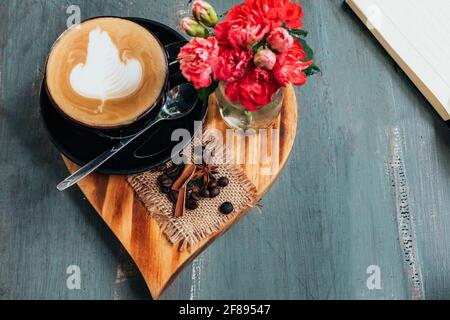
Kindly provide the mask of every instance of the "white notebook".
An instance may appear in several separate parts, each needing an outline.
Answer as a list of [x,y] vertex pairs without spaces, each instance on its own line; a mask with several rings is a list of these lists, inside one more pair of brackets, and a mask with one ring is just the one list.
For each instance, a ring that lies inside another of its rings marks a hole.
[[442,118],[446,121],[450,121],[450,0],[346,0],[352,9],[365,24],[430,102]]

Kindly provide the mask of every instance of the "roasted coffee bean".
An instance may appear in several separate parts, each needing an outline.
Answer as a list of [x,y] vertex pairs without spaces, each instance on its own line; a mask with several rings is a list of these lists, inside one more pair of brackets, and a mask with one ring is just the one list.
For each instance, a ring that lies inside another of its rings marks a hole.
[[209,189],[210,197],[213,198],[219,195],[220,193],[220,189],[217,185],[216,187],[210,188]]
[[198,193],[193,191],[190,195],[190,197],[194,200],[198,201],[202,198],[201,197]]
[[215,188],[219,185],[218,184],[217,180],[211,180],[208,185],[209,190],[210,189]]
[[218,184],[221,187],[226,187],[229,183],[229,179],[226,177],[221,177],[220,179],[219,177]]
[[210,196],[210,191],[207,189],[203,189],[201,192],[201,196],[205,198],[209,198]]
[[234,207],[232,203],[230,202],[224,202],[224,203],[220,205],[219,210],[222,214],[226,215],[232,213],[234,211]]
[[163,180],[161,183],[162,186],[166,188],[170,188],[172,186],[173,182],[170,178],[166,178],[168,179]]
[[178,198],[178,192],[174,190],[171,190],[168,195],[168,197],[171,202],[176,203]]
[[201,191],[201,189],[198,184],[194,183],[193,184],[191,190],[194,192],[199,194]]
[[180,167],[175,165],[172,165],[167,169],[165,173],[169,178],[174,179],[178,177],[180,175],[181,171]]
[[167,188],[171,187],[173,183],[172,179],[170,179],[167,175],[163,174],[158,177],[158,181],[161,187],[163,187]]
[[191,183],[190,181],[187,185],[187,190],[190,191],[194,191],[198,188],[197,187],[195,183],[191,181]]
[[169,194],[171,190],[171,188],[169,187],[165,188],[167,187],[164,187],[160,186],[160,191],[165,194]]
[[194,210],[198,208],[198,202],[195,200],[191,198],[186,201],[186,208],[190,210]]

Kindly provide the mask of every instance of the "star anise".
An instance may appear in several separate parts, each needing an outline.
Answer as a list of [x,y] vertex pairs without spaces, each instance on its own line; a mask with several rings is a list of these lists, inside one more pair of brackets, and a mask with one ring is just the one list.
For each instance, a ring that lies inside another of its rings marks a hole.
[[218,174],[217,166],[210,165],[206,164],[197,165],[189,164],[184,167],[183,171],[176,181],[172,184],[171,189],[178,192],[178,195],[175,206],[175,216],[179,217],[183,216],[186,203],[186,196],[188,192],[188,187],[190,183],[195,183],[196,180],[202,180],[205,188],[207,188],[210,181],[214,178],[214,174]]
[[203,183],[204,187],[207,187],[210,181],[214,179],[214,174],[218,174],[217,166],[212,165],[208,164],[197,164],[196,166],[196,170],[192,178],[193,181],[201,179]]

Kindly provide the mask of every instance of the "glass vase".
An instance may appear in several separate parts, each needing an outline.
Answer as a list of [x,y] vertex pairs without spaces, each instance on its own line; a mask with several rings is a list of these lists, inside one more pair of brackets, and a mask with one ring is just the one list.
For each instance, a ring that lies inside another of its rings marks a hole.
[[285,93],[285,89],[282,87],[275,93],[270,103],[261,107],[257,110],[252,112],[248,110],[238,102],[233,102],[228,99],[225,93],[226,84],[224,82],[220,82],[215,92],[215,94],[220,111],[223,120],[230,128],[246,130],[253,129],[262,129],[270,127],[275,121],[279,115],[282,107]]

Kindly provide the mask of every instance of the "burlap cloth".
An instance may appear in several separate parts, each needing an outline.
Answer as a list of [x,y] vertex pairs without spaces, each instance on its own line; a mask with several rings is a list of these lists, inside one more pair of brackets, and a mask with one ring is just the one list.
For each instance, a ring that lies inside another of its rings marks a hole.
[[[204,239],[213,233],[220,230],[230,220],[234,218],[248,208],[255,206],[258,200],[257,192],[256,188],[246,175],[243,169],[239,165],[231,164],[228,160],[228,163],[217,164],[217,168],[219,172],[216,177],[226,176],[229,180],[229,185],[222,189],[220,194],[215,198],[203,198],[198,202],[199,206],[196,210],[185,210],[185,214],[179,218],[175,217],[173,211],[173,205],[168,199],[166,195],[160,192],[157,179],[161,172],[154,170],[146,172],[141,174],[129,176],[128,181],[131,185],[151,216],[155,218],[170,242],[174,244],[180,243],[180,251],[192,246]],[[232,202],[234,208],[234,212],[228,215],[221,214],[218,210],[219,206],[226,201]],[[194,141],[190,147],[194,148]]]

